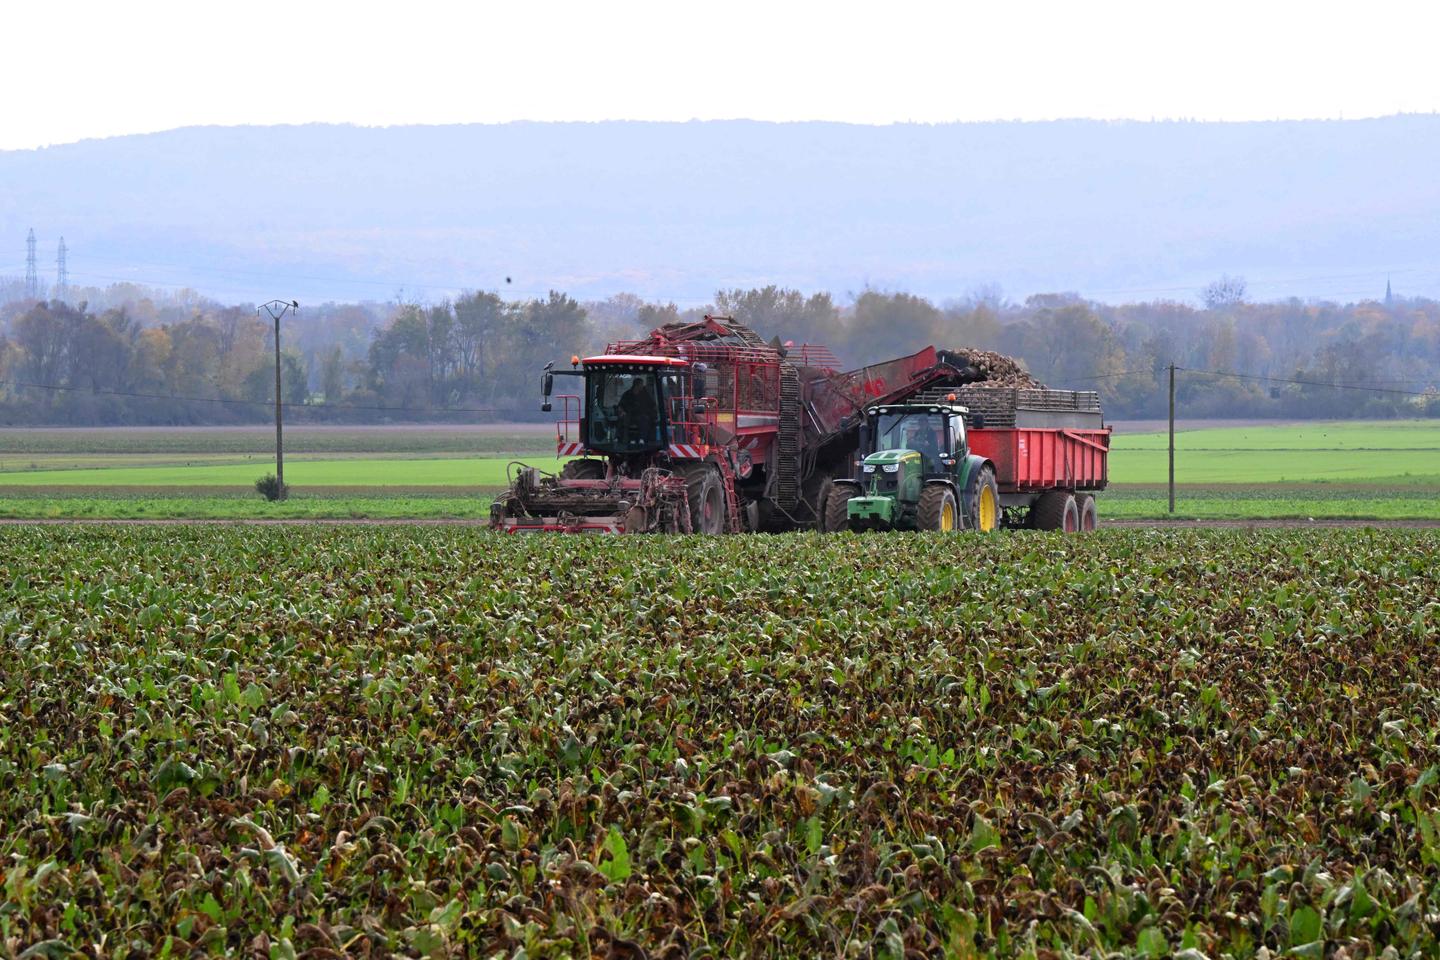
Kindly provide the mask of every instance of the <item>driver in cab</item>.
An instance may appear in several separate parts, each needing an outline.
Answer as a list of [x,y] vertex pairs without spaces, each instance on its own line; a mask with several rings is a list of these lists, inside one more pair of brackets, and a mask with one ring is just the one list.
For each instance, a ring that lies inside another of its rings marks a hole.
[[636,377],[620,398],[617,405],[630,429],[636,434],[638,439],[648,442],[654,439],[656,414],[656,404],[655,399],[644,378]]
[[934,472],[941,452],[941,443],[937,435],[937,431],[928,424],[919,421],[907,424],[905,432],[905,448],[921,453],[924,463],[926,472]]

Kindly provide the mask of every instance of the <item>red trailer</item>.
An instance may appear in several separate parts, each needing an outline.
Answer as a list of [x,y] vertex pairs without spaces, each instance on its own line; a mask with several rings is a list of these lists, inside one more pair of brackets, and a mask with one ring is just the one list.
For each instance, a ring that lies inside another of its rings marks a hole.
[[1104,423],[1098,393],[1091,391],[990,387],[976,384],[955,391],[956,401],[966,406],[970,449],[993,462],[1008,525],[1072,531],[1095,529],[1098,519],[1095,495],[1108,484],[1108,455],[1111,431]]
[[993,462],[1002,506],[1008,512],[1028,511],[1025,524],[1043,529],[1093,530],[1099,520],[1094,495],[1108,483],[1107,461],[1110,433],[1108,429],[1086,429],[1001,427],[972,429],[968,434],[970,451]]

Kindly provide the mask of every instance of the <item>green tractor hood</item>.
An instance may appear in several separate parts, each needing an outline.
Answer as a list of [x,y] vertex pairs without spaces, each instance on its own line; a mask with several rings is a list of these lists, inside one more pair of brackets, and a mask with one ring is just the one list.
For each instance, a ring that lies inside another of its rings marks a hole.
[[922,456],[919,452],[906,449],[889,449],[875,452],[865,457],[862,463],[863,495],[851,498],[848,505],[848,515],[852,528],[888,529],[898,524],[905,505],[913,505],[919,500],[923,470]]

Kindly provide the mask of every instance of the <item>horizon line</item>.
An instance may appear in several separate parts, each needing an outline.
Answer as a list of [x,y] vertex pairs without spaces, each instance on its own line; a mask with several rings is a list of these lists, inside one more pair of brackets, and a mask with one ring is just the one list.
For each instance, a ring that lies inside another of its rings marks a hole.
[[827,119],[779,120],[745,117],[725,117],[674,119],[609,118],[597,120],[516,119],[500,121],[467,121],[378,124],[339,120],[314,120],[299,122],[200,123],[87,137],[28,146],[0,147],[0,154],[35,152],[85,144],[203,130],[267,130],[323,127],[382,132],[400,130],[470,127],[569,126],[583,127],[609,125],[678,126],[717,124],[749,124],[771,126],[826,126],[880,129],[902,127],[939,127],[1090,124],[1106,126],[1167,126],[1171,125],[1254,126],[1269,124],[1301,124],[1362,123],[1387,120],[1440,117],[1440,109],[1428,111],[1403,111],[1355,116],[1311,116],[1262,119],[1225,119],[1186,117],[1101,117],[1001,118],[935,121],[906,119],[881,122]]

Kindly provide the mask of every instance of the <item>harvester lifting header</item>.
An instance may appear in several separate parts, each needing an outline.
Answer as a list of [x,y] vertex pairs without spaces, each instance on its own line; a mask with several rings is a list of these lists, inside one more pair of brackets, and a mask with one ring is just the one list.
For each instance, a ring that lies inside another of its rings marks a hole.
[[[839,371],[837,358],[825,347],[768,341],[734,319],[708,316],[698,323],[663,325],[644,339],[611,343],[602,355],[572,358],[569,371],[548,365],[542,375],[542,409],[551,410],[558,399],[557,456],[572,457],[555,477],[521,466],[492,508],[492,527],[512,532],[721,532],[885,526],[871,520],[839,523],[835,503],[864,495],[860,447],[878,436],[871,424],[882,411],[914,399],[934,407],[938,390],[946,397],[985,376],[964,352],[925,350],[853,371]],[[998,437],[980,441],[978,425],[969,431],[968,456],[982,456],[996,483],[988,524],[966,503],[966,481],[938,460],[921,462],[920,485],[949,484],[955,504],[951,520],[953,528],[994,527],[1004,519],[1029,520],[1038,493],[1104,487],[1104,456],[1098,458],[1099,472],[1058,474],[1038,487],[1034,470],[1012,483],[1017,450]],[[990,388],[980,404],[1003,419],[1008,395],[1009,433],[1030,431],[1013,423],[1034,418],[1036,403],[1059,407],[1071,434],[1083,429],[1087,450],[1108,448],[1108,431],[1100,425],[1098,399],[1094,394]],[[1069,438],[1051,442],[1046,456],[1066,458],[1072,452]],[[576,379],[576,390],[554,396],[556,377]],[[1033,438],[1026,436],[1018,457],[1030,465]],[[915,512],[904,505],[892,512],[900,527]],[[963,435],[964,426],[939,439],[952,445]],[[952,414],[961,423],[966,413],[957,408]]]

